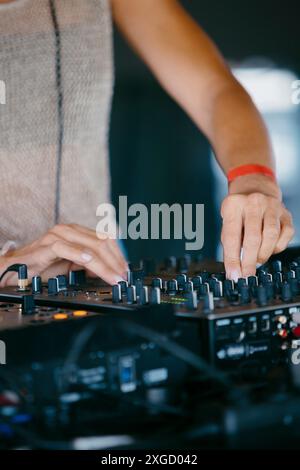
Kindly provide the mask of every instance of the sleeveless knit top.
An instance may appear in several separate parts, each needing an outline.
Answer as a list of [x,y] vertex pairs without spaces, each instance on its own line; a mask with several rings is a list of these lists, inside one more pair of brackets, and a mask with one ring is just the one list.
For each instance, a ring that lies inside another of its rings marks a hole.
[[0,81],[5,84],[5,104],[0,104],[0,248],[10,239],[20,245],[33,241],[57,223],[77,223],[95,229],[97,224],[96,209],[101,202],[109,202],[108,128],[113,82],[112,27],[109,0],[15,0],[10,3],[0,5]]

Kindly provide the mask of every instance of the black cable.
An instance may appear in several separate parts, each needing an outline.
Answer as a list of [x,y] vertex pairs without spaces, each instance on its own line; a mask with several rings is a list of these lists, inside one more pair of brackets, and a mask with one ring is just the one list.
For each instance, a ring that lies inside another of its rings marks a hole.
[[10,266],[2,273],[2,275],[0,277],[0,282],[1,282],[6,274],[10,272],[14,272],[18,273],[20,268],[21,268],[26,265],[22,264],[14,264]]
[[[147,327],[139,325],[132,320],[128,320],[118,319],[117,326],[129,332],[158,344],[160,347],[179,359],[201,372],[211,379],[219,383],[224,387],[231,390],[235,387],[234,385],[227,375],[215,368],[206,361],[191,351],[160,333]],[[98,328],[102,328],[99,323],[92,323],[83,328],[77,336],[70,349],[62,369],[62,390],[64,390],[66,386],[66,379],[68,378],[70,367],[76,366],[83,350],[86,345]]]

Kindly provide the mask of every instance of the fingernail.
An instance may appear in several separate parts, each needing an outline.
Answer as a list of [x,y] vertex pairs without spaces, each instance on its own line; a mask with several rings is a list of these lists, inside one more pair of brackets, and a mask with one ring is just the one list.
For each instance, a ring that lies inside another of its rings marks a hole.
[[86,262],[90,262],[92,259],[93,258],[91,254],[87,253],[82,253],[81,255],[81,259]]
[[256,266],[257,270],[258,269],[263,265],[261,263],[257,263]]
[[117,284],[119,283],[117,282],[125,281],[126,279],[126,275],[125,277],[121,277],[117,276],[114,278],[114,283]]
[[228,277],[229,279],[235,281],[233,282],[237,282],[240,277],[240,273],[236,270],[232,270],[234,271],[229,271],[228,273]]

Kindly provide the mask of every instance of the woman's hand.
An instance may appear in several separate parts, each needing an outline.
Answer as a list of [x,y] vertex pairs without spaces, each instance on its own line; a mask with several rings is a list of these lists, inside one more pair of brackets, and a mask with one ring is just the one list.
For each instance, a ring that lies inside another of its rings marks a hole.
[[264,264],[272,254],[281,252],[287,247],[294,234],[292,216],[282,204],[280,188],[269,178],[262,175],[249,175],[238,178],[230,184],[229,194],[222,203],[221,213],[223,219],[222,240],[224,251],[224,261],[227,277],[236,281],[239,277],[255,275],[257,265]]
[[[85,269],[92,276],[101,278],[111,285],[115,284],[122,279],[126,278],[127,264],[115,240],[107,238],[106,234],[102,236],[92,230],[75,224],[71,224],[65,225],[61,224],[54,227],[41,238],[26,246],[8,253],[0,258],[0,268],[3,273],[8,266],[17,263],[23,263],[27,265],[29,277],[40,275],[45,280],[60,274],[67,274],[70,270],[77,269]],[[16,284],[16,277],[15,273],[8,273],[3,280],[2,285],[12,285]]]

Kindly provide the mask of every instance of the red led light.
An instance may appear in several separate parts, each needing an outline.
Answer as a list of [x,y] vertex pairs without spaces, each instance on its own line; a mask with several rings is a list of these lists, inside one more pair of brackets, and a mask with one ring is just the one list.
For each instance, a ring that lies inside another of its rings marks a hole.
[[293,331],[293,335],[298,338],[300,338],[300,326],[298,326],[294,328]]

